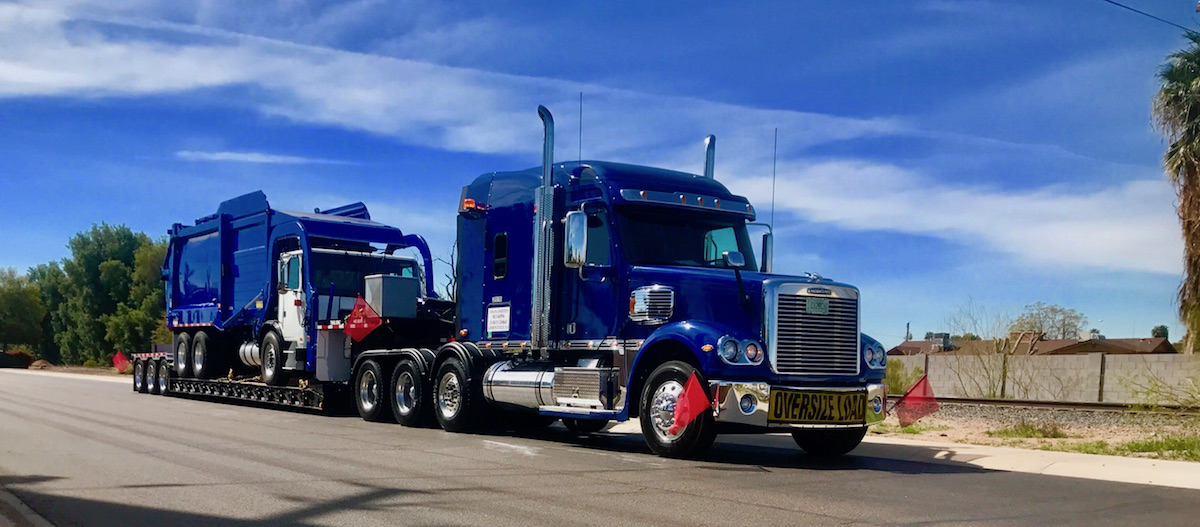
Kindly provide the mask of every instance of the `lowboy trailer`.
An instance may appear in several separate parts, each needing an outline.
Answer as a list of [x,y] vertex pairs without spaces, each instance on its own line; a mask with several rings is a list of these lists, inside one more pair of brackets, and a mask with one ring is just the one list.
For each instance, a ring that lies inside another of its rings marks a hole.
[[[560,419],[572,431],[594,434],[611,422],[639,418],[646,445],[662,456],[689,456],[708,448],[717,434],[790,431],[800,448],[817,455],[841,455],[858,446],[869,426],[884,419],[886,354],[879,343],[860,332],[859,289],[815,275],[789,276],[771,273],[773,241],[768,225],[756,256],[748,231],[756,216],[751,203],[714,179],[715,137],[707,138],[704,175],[599,161],[553,162],[554,128],[551,112],[539,106],[544,128],[543,165],[523,171],[487,173],[463,188],[458,206],[455,302],[438,298],[428,280],[433,262],[424,239],[372,221],[362,203],[311,214],[271,210],[261,192],[233,199],[193,226],[174,225],[165,271],[169,325],[176,337],[171,353],[135,354],[135,390],[150,392],[186,392],[320,408],[336,396],[350,396],[363,419],[417,425],[433,420],[450,432],[473,430],[489,424],[517,427],[547,426]],[[682,417],[676,406],[685,399],[700,411]],[[408,246],[420,252],[421,262],[395,254]]]

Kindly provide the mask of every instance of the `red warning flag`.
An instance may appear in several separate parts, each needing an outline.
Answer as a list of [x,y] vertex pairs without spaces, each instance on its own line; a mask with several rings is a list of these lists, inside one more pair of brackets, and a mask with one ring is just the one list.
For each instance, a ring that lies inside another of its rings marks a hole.
[[120,372],[125,372],[130,366],[130,362],[126,356],[120,351],[117,351],[112,360],[114,368],[115,368]]
[[920,419],[937,411],[939,407],[926,375],[923,375],[896,404],[894,408],[901,426],[908,426],[916,422]]
[[711,404],[703,387],[700,383],[694,371],[690,376],[677,399],[674,411],[674,421],[667,433],[672,434],[677,434],[681,431],[697,417],[709,409]]
[[382,324],[382,320],[374,309],[359,295],[347,319],[344,330],[345,334],[355,341],[360,341],[368,335],[375,329]]

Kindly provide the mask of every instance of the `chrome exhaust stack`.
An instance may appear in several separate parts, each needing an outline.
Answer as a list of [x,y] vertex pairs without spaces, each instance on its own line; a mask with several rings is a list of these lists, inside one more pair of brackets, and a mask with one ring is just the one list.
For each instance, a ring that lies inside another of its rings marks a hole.
[[716,139],[715,135],[709,134],[705,140],[705,158],[704,177],[710,179],[715,179],[714,171],[715,157]]
[[544,132],[542,182],[535,196],[534,249],[530,339],[535,355],[542,353],[549,347],[549,337],[551,330],[551,293],[550,288],[554,254],[552,225],[555,220],[553,170],[554,122],[551,112],[545,106],[538,106],[538,113],[543,122]]

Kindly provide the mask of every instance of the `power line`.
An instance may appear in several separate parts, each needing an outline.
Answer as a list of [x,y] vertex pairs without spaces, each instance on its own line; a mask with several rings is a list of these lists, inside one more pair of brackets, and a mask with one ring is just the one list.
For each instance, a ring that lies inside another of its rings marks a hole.
[[1190,29],[1173,22],[1164,19],[1154,15],[1126,5],[1120,3],[1113,0],[1101,0],[1101,1],[1152,19],[1182,30],[1190,34],[1199,34],[1194,30]]

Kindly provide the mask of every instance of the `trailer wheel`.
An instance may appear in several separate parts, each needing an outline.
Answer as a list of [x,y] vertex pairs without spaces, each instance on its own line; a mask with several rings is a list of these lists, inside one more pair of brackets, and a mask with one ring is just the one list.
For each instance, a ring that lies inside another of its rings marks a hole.
[[666,457],[689,457],[700,453],[710,447],[716,436],[715,424],[711,412],[704,412],[675,435],[669,432],[674,422],[674,409],[679,395],[691,375],[695,372],[702,386],[707,383],[694,367],[682,361],[670,361],[656,368],[647,379],[642,393],[639,416],[644,439],[651,450],[657,454]]
[[158,395],[159,393],[158,376],[158,361],[152,361],[147,362],[145,367],[146,375],[147,392],[151,394]]
[[186,378],[191,377],[192,373],[191,366],[191,338],[189,334],[181,332],[175,335],[174,343],[175,363],[176,375],[181,378]]
[[563,423],[569,431],[578,434],[591,434],[599,432],[605,429],[609,425],[609,420],[574,419],[563,419]]
[[410,358],[403,358],[397,364],[393,371],[390,386],[392,388],[390,400],[393,415],[397,422],[405,426],[420,426],[428,423],[431,407],[429,384],[415,362]]
[[204,379],[211,379],[217,377],[221,367],[218,353],[216,353],[213,344],[213,339],[204,331],[198,331],[192,339],[191,348],[191,366],[194,374],[197,378]]
[[171,369],[166,360],[159,361],[157,378],[158,384],[158,393],[162,395],[168,394],[169,392]]
[[388,396],[391,392],[388,388],[390,376],[385,376],[383,369],[379,362],[369,359],[363,362],[358,371],[354,385],[354,395],[359,414],[364,420],[376,422],[386,421],[392,417],[387,400]]
[[145,363],[141,360],[136,360],[134,363],[133,376],[133,392],[144,393],[144,383],[145,379],[144,375]]
[[283,368],[284,358],[281,346],[281,339],[276,331],[270,330],[264,336],[261,346],[261,373],[263,382],[272,386],[282,386],[287,384],[287,375]]
[[456,432],[468,431],[478,427],[477,406],[482,403],[481,390],[470,385],[466,367],[459,358],[452,357],[445,360],[437,370],[434,401],[434,413],[440,426],[447,431]]
[[866,426],[861,428],[798,430],[792,433],[793,438],[797,445],[808,454],[819,457],[835,457],[844,455],[855,449],[861,443],[867,432]]

